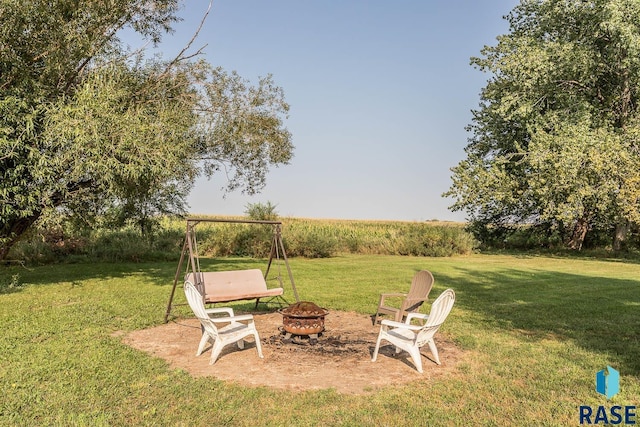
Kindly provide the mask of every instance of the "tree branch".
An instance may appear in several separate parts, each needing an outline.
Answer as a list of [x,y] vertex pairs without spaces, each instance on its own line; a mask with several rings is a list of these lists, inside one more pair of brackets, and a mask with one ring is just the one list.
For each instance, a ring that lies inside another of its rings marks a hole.
[[181,61],[186,60],[199,55],[203,52],[202,51],[206,45],[200,48],[193,54],[189,55],[185,55],[197,38],[209,14],[212,7],[213,0],[209,0],[208,6],[206,11],[202,18],[200,23],[189,42],[187,44],[174,58],[167,66],[161,76],[169,72],[172,67],[177,63]]

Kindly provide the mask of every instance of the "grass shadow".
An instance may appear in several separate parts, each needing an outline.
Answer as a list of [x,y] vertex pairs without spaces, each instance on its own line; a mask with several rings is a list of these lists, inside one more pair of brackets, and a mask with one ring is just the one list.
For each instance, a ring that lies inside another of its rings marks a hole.
[[640,305],[640,281],[605,277],[596,277],[552,271],[507,269],[494,272],[481,271],[460,267],[455,267],[464,278],[448,276],[440,273],[437,278],[442,283],[450,283],[455,288],[457,296],[456,304],[472,312],[480,312],[487,321],[496,327],[520,332],[533,339],[541,339],[552,336],[556,339],[571,339],[583,348],[605,354],[611,354],[623,362],[623,366],[619,367],[629,374],[640,376],[640,323],[637,318]]
[[[28,269],[11,266],[0,267],[0,272],[3,276],[0,280],[0,294],[7,293],[20,292],[26,284],[30,285],[43,286],[65,282],[77,283],[92,279],[101,279],[105,280],[130,276],[142,276],[146,282],[158,286],[173,286],[178,264],[173,262],[115,263],[105,263],[81,264],[51,264]],[[228,258],[216,259],[202,258],[200,262],[201,271],[212,271],[235,270],[254,268],[266,269],[267,261],[249,258]],[[181,276],[187,269],[186,261],[182,269]]]
[[0,279],[0,295],[14,293],[19,292],[23,289],[23,285],[21,285],[20,280],[20,275],[16,273],[2,277]]

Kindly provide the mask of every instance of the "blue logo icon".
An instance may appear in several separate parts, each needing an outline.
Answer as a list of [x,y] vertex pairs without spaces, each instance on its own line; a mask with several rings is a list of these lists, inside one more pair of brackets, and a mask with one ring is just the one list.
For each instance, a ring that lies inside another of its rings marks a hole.
[[620,380],[619,372],[611,367],[612,366],[607,366],[606,370],[602,370],[596,373],[596,384],[595,388],[597,392],[607,397],[607,399],[610,399],[619,392],[619,378]]

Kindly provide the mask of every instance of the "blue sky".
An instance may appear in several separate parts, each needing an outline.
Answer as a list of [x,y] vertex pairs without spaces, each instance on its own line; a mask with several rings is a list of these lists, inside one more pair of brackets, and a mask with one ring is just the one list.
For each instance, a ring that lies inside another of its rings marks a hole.
[[[292,134],[295,151],[291,164],[272,169],[267,178],[267,186],[260,194],[250,197],[236,192],[223,196],[224,176],[198,180],[188,199],[193,214],[224,215],[242,215],[248,203],[273,203],[282,217],[409,220],[464,220],[464,214],[447,210],[453,201],[440,197],[451,185],[451,168],[463,159],[468,137],[465,127],[471,122],[471,110],[477,108],[480,92],[489,76],[468,65],[470,57],[479,55],[483,45],[495,45],[497,36],[509,30],[503,17],[517,4],[518,0],[403,0],[395,1],[307,0],[214,0],[212,9],[194,46],[204,46],[206,60],[255,82],[261,76],[272,74],[276,83],[283,88],[291,110],[286,126]],[[166,56],[175,52],[191,38],[208,4],[205,0],[189,0],[181,15],[184,21],[175,27],[176,33],[165,38],[160,48]]]

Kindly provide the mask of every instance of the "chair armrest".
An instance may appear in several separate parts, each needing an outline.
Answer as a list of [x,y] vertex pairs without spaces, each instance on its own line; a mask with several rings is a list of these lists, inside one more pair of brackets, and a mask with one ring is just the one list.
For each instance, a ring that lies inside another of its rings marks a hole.
[[212,314],[225,313],[229,314],[227,315],[233,317],[234,315],[233,309],[229,307],[221,307],[219,308],[213,308],[205,309],[205,312],[211,317]]
[[418,306],[427,301],[428,301],[428,298],[410,298],[412,299],[405,298],[402,303],[402,307],[401,308],[402,310],[406,310],[414,306],[414,310],[418,308],[415,306]]
[[382,293],[381,295],[380,293],[379,305],[380,307],[383,303],[384,304],[386,298],[388,297],[392,298],[397,297],[402,297],[402,298],[406,297],[407,294],[403,293]]
[[214,323],[218,323],[240,321],[253,321],[253,315],[249,314],[244,314],[246,315],[239,315],[230,317],[226,317],[212,318],[211,319]]
[[410,314],[409,312],[405,320],[405,324],[410,324],[412,319],[417,318],[423,321],[427,320],[429,316],[428,314],[417,313],[415,312],[411,312]]
[[386,319],[382,320],[381,325],[385,326],[389,326],[395,328],[399,328],[413,330],[418,330],[422,329],[423,326],[417,325],[411,325],[406,323],[398,322]]
[[405,293],[382,293],[381,296],[384,297],[405,297],[408,295]]

